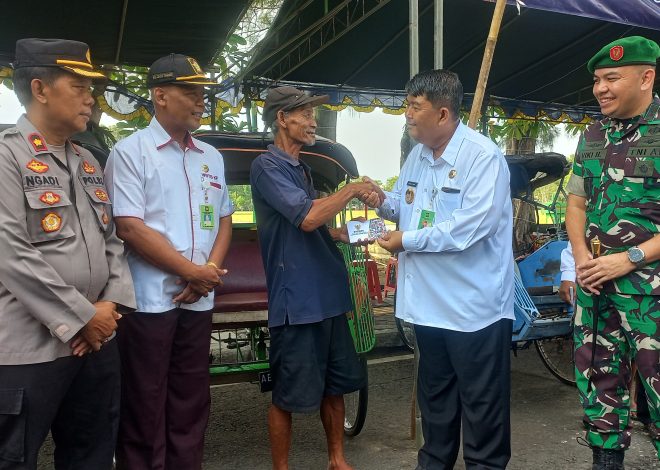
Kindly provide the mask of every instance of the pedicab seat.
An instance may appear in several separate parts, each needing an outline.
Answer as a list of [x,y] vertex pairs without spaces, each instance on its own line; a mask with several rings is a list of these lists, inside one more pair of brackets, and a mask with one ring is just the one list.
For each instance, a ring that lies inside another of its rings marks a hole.
[[222,313],[260,311],[267,311],[268,302],[266,280],[256,229],[240,229],[234,228],[231,244],[223,265],[229,271],[223,278],[223,285],[215,289],[214,313]]

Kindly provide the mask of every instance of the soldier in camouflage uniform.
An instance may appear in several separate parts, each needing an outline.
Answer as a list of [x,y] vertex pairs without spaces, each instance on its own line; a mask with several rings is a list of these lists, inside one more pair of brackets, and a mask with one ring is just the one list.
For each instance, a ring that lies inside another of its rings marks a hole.
[[[587,128],[579,142],[571,179],[568,185],[569,197],[566,223],[575,257],[578,284],[575,324],[575,358],[577,383],[585,415],[586,438],[593,451],[593,469],[622,469],[624,452],[630,445],[631,429],[629,409],[630,360],[635,358],[647,393],[652,422],[649,428],[660,456],[660,262],[660,153],[660,100],[653,95],[656,61],[660,54],[660,47],[653,41],[640,37],[629,37],[617,40],[601,49],[588,63],[588,71],[594,75],[593,91],[606,117]],[[595,257],[590,248],[595,239],[600,240],[601,256]]]

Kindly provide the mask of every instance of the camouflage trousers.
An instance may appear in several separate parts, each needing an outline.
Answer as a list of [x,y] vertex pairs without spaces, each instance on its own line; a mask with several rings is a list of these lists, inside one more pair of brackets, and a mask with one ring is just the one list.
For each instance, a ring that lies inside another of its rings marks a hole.
[[[651,421],[650,429],[657,452],[660,458],[660,298],[655,296],[601,293],[598,297],[578,288],[574,335],[576,376],[580,398],[585,414],[583,419],[586,430],[586,439],[592,446],[608,449],[627,449],[630,444],[632,426],[629,417],[629,385],[631,381],[630,359],[635,359],[648,398]],[[598,311],[597,335],[591,385],[589,388],[589,375],[594,344],[593,320]]]

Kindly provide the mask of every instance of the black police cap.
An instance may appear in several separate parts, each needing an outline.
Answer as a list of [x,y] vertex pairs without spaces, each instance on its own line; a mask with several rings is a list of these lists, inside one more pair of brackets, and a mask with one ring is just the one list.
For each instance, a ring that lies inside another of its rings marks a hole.
[[73,40],[55,39],[28,38],[17,40],[15,58],[13,64],[14,69],[29,67],[58,67],[74,74],[93,79],[107,79],[102,73],[94,69],[91,62],[89,46],[85,43]]

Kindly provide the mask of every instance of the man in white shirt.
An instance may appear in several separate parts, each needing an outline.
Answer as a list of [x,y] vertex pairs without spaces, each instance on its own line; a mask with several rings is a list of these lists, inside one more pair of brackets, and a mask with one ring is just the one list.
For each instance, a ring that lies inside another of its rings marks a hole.
[[122,401],[117,454],[118,468],[136,470],[160,468],[175,469],[200,469],[202,461],[204,433],[208,419],[210,404],[208,360],[214,290],[225,271],[220,269],[230,243],[232,206],[225,183],[223,158],[215,148],[194,138],[190,133],[198,128],[204,109],[203,86],[215,84],[208,81],[194,58],[172,53],[154,62],[149,71],[147,81],[155,109],[155,116],[148,127],[119,142],[110,155],[106,169],[108,188],[113,201],[118,234],[125,242],[136,291],[137,311],[129,322],[124,322],[118,334],[122,365]]
[[419,73],[406,85],[408,106],[406,116],[409,133],[419,143],[409,154],[393,191],[384,193],[385,200],[379,211],[382,216],[399,223],[400,231],[390,232],[377,242],[392,253],[399,252],[396,316],[414,324],[420,359],[417,391],[425,443],[418,453],[418,470],[452,469],[459,451],[461,422],[463,427],[463,445],[466,468],[505,469],[510,456],[510,347],[512,330],[514,273],[512,247],[512,216],[508,168],[502,153],[492,141],[460,123],[459,114],[462,98],[462,86],[457,75],[444,69]]
[[570,242],[568,242],[567,246],[561,253],[561,265],[560,263],[561,279],[560,287],[558,293],[560,298],[567,303],[573,305],[575,301],[575,282],[576,278],[575,267],[575,263]]

